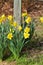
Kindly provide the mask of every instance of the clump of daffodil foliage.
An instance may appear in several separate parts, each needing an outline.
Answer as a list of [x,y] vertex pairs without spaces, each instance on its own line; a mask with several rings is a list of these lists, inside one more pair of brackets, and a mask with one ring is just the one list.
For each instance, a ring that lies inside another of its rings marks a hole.
[[13,21],[13,16],[12,15],[8,15],[7,17],[4,15],[3,14],[0,18],[0,59],[4,58],[3,57],[4,52],[6,49],[6,48],[10,50],[11,54],[13,55],[15,59],[18,59],[20,55],[21,51],[24,46],[24,45],[29,44],[30,41],[32,37],[34,31],[34,27],[32,18],[30,16],[29,17],[27,13],[22,13],[22,17],[23,21],[22,19],[21,24],[20,26],[16,21]]

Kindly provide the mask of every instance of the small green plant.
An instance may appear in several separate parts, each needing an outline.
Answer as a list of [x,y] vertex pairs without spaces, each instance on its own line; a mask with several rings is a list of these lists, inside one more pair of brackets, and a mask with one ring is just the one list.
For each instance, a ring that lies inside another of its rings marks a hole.
[[[34,27],[31,17],[27,16],[27,15],[22,17],[24,18],[23,21],[22,20],[21,25],[17,24],[17,22],[12,22],[13,20],[12,21],[12,16],[8,16],[7,19],[4,15],[0,18],[2,18],[2,20],[0,24],[0,52],[1,50],[0,54],[0,58],[3,58],[3,54],[5,49],[7,48],[13,53],[11,53],[17,61],[18,57],[19,58],[21,51],[25,44],[26,45],[28,42],[28,45],[32,37],[34,31]],[[4,20],[6,22],[2,22],[5,17],[6,20]]]

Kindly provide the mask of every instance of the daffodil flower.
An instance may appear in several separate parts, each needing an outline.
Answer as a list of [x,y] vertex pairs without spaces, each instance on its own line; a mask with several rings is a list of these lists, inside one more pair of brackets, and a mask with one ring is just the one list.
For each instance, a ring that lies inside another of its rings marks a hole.
[[43,22],[43,17],[40,17],[40,20],[42,24]]
[[24,38],[26,39],[30,37],[30,34],[29,33],[25,33],[24,31]]
[[18,30],[21,31],[22,30],[22,26],[18,26]]
[[28,17],[25,21],[27,24],[31,22],[31,17]]
[[30,33],[30,28],[28,27],[27,26],[24,30],[24,32],[28,33],[29,31]]
[[28,16],[27,15],[27,11],[26,13],[22,13],[22,17]]
[[8,33],[7,37],[10,41],[13,37],[12,33]]
[[14,18],[13,17],[12,15],[8,15],[7,19],[8,17],[8,21],[9,19],[10,21]]

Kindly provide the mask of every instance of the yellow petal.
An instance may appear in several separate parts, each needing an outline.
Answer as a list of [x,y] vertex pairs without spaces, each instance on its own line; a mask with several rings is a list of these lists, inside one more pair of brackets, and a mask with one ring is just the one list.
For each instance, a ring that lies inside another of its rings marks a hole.
[[8,33],[7,37],[10,41],[13,37],[12,33]]
[[8,18],[10,21],[14,18],[13,17],[12,15],[8,15],[7,19]]
[[13,22],[13,26],[16,27],[17,27],[17,22],[15,22],[17,21]]
[[27,16],[27,11],[26,13],[22,13],[22,17]]
[[18,30],[21,31],[22,30],[22,26],[18,26]]
[[27,26],[24,30],[24,32],[28,33],[29,31],[30,33],[30,28],[28,27]]
[[24,38],[26,39],[30,37],[30,34],[29,33],[25,33],[24,31]]
[[43,22],[43,17],[40,17],[40,20],[42,24]]
[[28,17],[25,21],[27,24],[31,22],[31,17]]

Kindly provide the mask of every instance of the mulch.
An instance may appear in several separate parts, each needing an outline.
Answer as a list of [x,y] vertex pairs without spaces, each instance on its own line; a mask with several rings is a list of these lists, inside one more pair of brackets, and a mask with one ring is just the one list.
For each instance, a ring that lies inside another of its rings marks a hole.
[[[43,2],[37,2],[33,3],[31,2],[29,6],[29,3],[27,7],[29,8],[23,8],[24,6],[22,4],[23,7],[21,8],[25,11],[28,10],[27,11],[30,16],[35,18],[36,17],[43,16]],[[0,16],[3,14],[7,15],[11,15],[9,14],[13,15],[13,8],[14,10],[13,3],[14,5],[13,1],[15,0],[0,0]],[[25,9],[26,9],[27,10],[25,10]]]
[[9,15],[11,14],[12,16],[13,12],[13,0],[0,0],[0,17],[2,14]]

